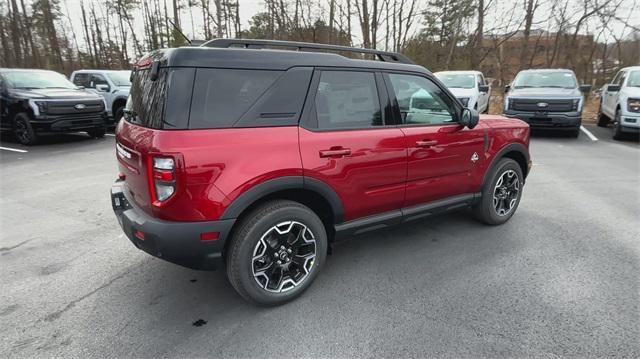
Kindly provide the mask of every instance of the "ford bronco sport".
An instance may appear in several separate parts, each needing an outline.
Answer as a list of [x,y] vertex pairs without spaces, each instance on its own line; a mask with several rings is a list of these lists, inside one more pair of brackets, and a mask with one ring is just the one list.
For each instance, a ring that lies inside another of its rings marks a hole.
[[[324,265],[330,242],[347,236],[418,219],[457,208],[471,207],[481,222],[494,225],[506,222],[515,213],[530,166],[528,125],[520,120],[490,115],[480,120],[476,111],[463,107],[437,78],[399,53],[304,43],[222,39],[209,41],[202,46],[157,50],[140,59],[133,70],[131,94],[124,111],[124,120],[116,126],[116,154],[121,174],[111,189],[112,206],[122,228],[134,246],[165,260],[195,269],[212,269],[224,265],[231,284],[242,297],[260,305],[278,305],[296,297],[308,288]],[[346,52],[363,54],[378,60],[354,59],[343,56]]]

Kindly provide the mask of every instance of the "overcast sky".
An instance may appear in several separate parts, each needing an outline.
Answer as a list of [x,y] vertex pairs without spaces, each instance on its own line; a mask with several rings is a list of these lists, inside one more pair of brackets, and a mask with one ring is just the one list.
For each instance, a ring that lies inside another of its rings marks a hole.
[[[493,8],[488,11],[485,22],[485,29],[490,29],[498,26],[505,21],[504,16],[505,10],[516,6],[523,8],[523,1],[499,0],[493,0]],[[182,9],[181,26],[185,34],[192,39],[203,39],[202,22],[202,14],[198,7],[193,7],[194,24],[192,26],[188,8]],[[240,15],[243,29],[248,28],[251,17],[257,13],[265,10],[264,0],[240,0]],[[625,0],[618,13],[629,23],[640,28],[640,0]],[[82,34],[80,4],[82,0],[61,0],[62,10],[66,15],[66,6],[68,8],[72,24],[77,34]],[[540,0],[541,5],[536,14],[533,27],[544,28],[548,22],[547,20],[551,17],[550,0]],[[632,30],[626,27],[620,22],[615,22],[611,26],[616,37],[627,36]],[[357,46],[362,38],[356,14],[352,20],[354,42]],[[584,30],[593,33],[599,31],[600,23],[594,19],[585,26]],[[133,22],[139,33],[144,32],[142,18],[136,18]],[[581,12],[580,3],[584,0],[568,0],[573,4],[576,16]],[[313,0],[314,4],[326,10],[329,1]],[[417,32],[421,24],[421,18],[413,28],[413,32]],[[419,7],[423,9],[429,0],[421,0]],[[612,35],[607,33],[606,41],[613,41]],[[524,9],[516,9],[516,14],[522,15]],[[98,2],[103,0],[84,0],[85,4],[94,1]],[[471,29],[475,27],[474,23],[467,24]],[[169,5],[172,0],[167,0]],[[327,14],[328,10],[322,13]]]

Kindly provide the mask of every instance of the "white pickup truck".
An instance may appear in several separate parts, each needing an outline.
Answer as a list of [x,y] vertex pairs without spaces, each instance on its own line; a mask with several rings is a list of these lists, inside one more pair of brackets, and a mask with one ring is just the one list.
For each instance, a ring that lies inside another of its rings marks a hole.
[[618,140],[623,138],[625,134],[640,133],[640,66],[622,68],[616,75],[611,83],[604,85],[601,91],[601,96],[598,114],[598,126],[605,127],[612,121],[614,125],[614,133],[613,138]]
[[471,108],[476,110],[480,113],[488,113],[489,109],[491,88],[487,83],[482,73],[478,71],[441,71],[433,74],[447,86],[454,96],[458,98],[465,107]]

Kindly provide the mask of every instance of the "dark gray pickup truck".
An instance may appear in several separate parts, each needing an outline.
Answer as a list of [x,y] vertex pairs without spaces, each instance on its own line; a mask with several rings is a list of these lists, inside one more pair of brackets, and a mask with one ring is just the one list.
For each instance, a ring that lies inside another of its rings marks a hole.
[[531,128],[535,128],[567,131],[573,137],[578,137],[582,120],[582,112],[584,101],[583,94],[592,90],[590,85],[579,86],[575,75],[571,70],[561,69],[536,69],[534,70],[524,70],[519,72],[511,85],[505,87],[504,116],[518,118],[528,123]]

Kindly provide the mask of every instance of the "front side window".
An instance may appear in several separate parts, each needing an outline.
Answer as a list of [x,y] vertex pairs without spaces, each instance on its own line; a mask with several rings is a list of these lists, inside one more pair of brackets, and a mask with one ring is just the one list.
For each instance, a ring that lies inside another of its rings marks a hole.
[[382,126],[381,108],[378,95],[374,73],[370,72],[344,71],[322,71],[315,99],[315,107],[318,124],[318,128],[323,129],[356,128],[365,128],[377,126]]
[[451,100],[440,88],[427,78],[413,75],[397,74],[388,74],[399,106],[402,119],[404,124],[443,124],[455,122],[455,108]]
[[90,76],[92,77],[91,78],[89,86],[91,88],[96,88],[97,85],[108,85],[108,82],[102,75],[94,74]]

